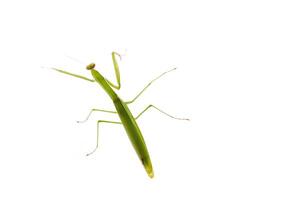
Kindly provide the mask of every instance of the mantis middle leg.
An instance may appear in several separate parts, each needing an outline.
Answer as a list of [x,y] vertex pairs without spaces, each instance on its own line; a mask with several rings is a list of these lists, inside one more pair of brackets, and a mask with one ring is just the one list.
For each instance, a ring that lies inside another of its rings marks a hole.
[[82,123],[87,121],[93,112],[102,112],[115,114],[118,112],[114,111],[101,109],[97,109],[93,108],[93,110],[92,108],[86,118],[87,119],[85,119],[81,121],[77,121],[77,123]]
[[150,105],[148,106],[139,114],[134,118],[137,119],[150,108],[153,108],[157,110],[161,113],[171,118],[179,120],[190,120],[186,118],[181,118],[175,117],[167,113],[153,105]]
[[167,71],[163,73],[149,82],[134,98],[132,100],[124,102],[127,104],[130,104],[134,102],[139,96],[141,96],[142,93],[155,81],[164,75],[172,71],[176,70],[176,68],[174,68],[172,69]]

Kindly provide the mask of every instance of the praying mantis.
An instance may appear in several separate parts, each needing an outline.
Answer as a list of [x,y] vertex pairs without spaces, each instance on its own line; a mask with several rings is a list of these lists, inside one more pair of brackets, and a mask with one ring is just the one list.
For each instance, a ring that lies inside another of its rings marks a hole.
[[99,142],[99,127],[100,123],[122,124],[134,149],[140,160],[145,170],[150,178],[154,177],[153,169],[150,157],[145,141],[138,125],[136,121],[139,117],[149,109],[153,108],[165,115],[174,119],[183,120],[190,120],[188,119],[175,117],[165,112],[157,107],[153,105],[148,106],[141,112],[135,117],[133,115],[127,105],[132,103],[155,81],[164,75],[176,69],[174,68],[161,74],[157,77],[149,82],[132,100],[128,101],[123,101],[117,94],[113,89],[120,90],[121,87],[120,74],[118,63],[116,57],[117,55],[121,59],[120,53],[112,52],[112,58],[117,85],[113,83],[103,76],[99,71],[95,70],[96,65],[92,63],[86,66],[86,69],[90,71],[93,79],[80,75],[68,72],[61,69],[55,68],[51,68],[58,72],[91,82],[95,82],[99,84],[102,88],[108,95],[112,101],[115,107],[115,111],[103,109],[91,109],[88,115],[85,120],[77,122],[83,122],[87,121],[93,112],[104,112],[109,113],[118,114],[120,121],[116,121],[100,120],[97,121],[97,132],[96,147],[89,153],[86,155],[88,156],[92,154],[97,150]]

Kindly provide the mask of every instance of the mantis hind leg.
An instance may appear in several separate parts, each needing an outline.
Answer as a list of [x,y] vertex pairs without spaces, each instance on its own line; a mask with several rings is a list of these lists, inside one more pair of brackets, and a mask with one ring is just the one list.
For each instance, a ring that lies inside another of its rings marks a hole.
[[121,122],[110,121],[102,120],[98,120],[97,123],[97,136],[96,147],[89,153],[85,155],[88,156],[92,154],[98,149],[99,139],[99,124],[102,123],[108,123],[117,124],[121,124]]
[[175,117],[167,113],[153,105],[150,105],[148,106],[139,114],[134,118],[137,119],[144,113],[148,110],[148,109],[153,108],[157,110],[161,113],[171,118],[179,120],[190,120],[186,118],[181,118]]
[[116,85],[107,79],[106,80],[110,86],[118,90],[121,88],[120,73],[118,64],[116,59],[116,55],[120,57],[121,60],[121,58],[120,54],[116,53],[117,52],[112,52],[112,59],[114,67],[115,74],[117,82],[117,85]]

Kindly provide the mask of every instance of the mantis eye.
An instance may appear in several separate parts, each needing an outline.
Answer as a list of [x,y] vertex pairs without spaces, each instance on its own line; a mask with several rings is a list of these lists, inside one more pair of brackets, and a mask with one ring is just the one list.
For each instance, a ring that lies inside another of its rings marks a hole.
[[92,63],[86,66],[87,71],[88,70],[90,70],[94,68],[96,66],[94,65],[96,64]]

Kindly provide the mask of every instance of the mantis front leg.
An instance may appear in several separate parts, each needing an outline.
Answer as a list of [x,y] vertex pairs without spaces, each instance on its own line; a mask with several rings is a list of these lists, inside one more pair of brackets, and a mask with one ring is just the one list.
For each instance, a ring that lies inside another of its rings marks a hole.
[[78,78],[89,81],[90,82],[95,82],[95,80],[91,79],[81,75],[76,74],[69,72],[56,68],[52,68],[52,69],[61,73],[65,74]]
[[117,82],[117,85],[113,84],[112,82],[107,79],[106,80],[110,86],[118,90],[121,88],[120,75],[119,67],[117,62],[116,59],[115,55],[119,56],[120,58],[121,60],[121,58],[120,54],[116,53],[117,52],[112,52],[112,59],[114,67],[115,74]]
[[[118,55],[121,59],[121,57],[118,53],[114,52],[112,52],[112,57],[114,68],[116,78],[117,82],[117,85],[113,84],[112,82],[107,79],[106,80],[109,84],[110,85],[114,88],[119,90],[121,88],[120,75],[119,68],[118,64],[116,60],[116,55]],[[95,80],[91,79],[81,75],[76,74],[63,70],[56,68],[52,68],[52,69],[61,73],[65,74],[78,78],[92,82],[95,82]],[[92,65],[96,65],[93,63],[89,64]]]

